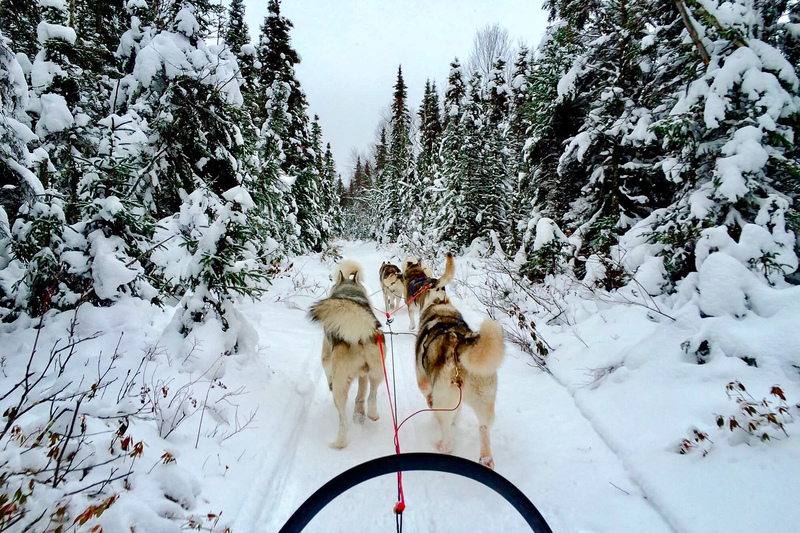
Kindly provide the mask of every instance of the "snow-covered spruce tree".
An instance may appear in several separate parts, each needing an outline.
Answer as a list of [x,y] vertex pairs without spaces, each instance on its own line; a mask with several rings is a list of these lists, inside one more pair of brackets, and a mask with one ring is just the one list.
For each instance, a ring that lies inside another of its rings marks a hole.
[[[606,226],[606,220],[621,230],[629,228],[655,208],[665,205],[670,200],[671,187],[664,179],[652,179],[652,168],[658,153],[655,134],[649,129],[653,119],[653,108],[660,103],[648,98],[653,87],[651,64],[642,49],[651,22],[647,3],[628,0],[613,0],[600,6],[583,28],[585,45],[558,88],[563,91],[573,91],[588,97],[589,103],[579,133],[572,138],[560,159],[558,171],[561,176],[574,176],[583,186],[580,196],[574,200],[566,217],[584,243],[584,251],[594,251],[601,248],[597,223]],[[567,20],[575,27],[578,22]]]
[[9,233],[9,218],[13,219],[24,200],[41,191],[35,191],[41,185],[30,169],[33,165],[32,155],[27,145],[36,138],[31,130],[29,117],[24,113],[28,103],[28,86],[21,66],[11,49],[4,43],[4,35],[0,32],[0,211],[0,239],[6,238]]
[[[307,100],[294,71],[294,65],[300,63],[300,56],[291,46],[290,31],[293,26],[289,20],[280,14],[280,0],[269,0],[267,15],[261,27],[257,55],[260,66],[258,79],[259,93],[255,99],[254,118],[273,121],[269,127],[280,139],[284,159],[281,163],[281,170],[292,179],[292,194],[296,211],[296,220],[301,230],[299,240],[302,248],[321,251],[328,236],[320,231],[326,224],[324,210],[319,207],[320,176],[315,167],[315,155],[312,143]],[[276,110],[282,108],[282,116],[278,119]],[[272,110],[266,115],[265,110]]]
[[120,37],[127,28],[128,18],[124,0],[107,0],[100,2],[88,0],[74,0],[70,2],[73,12],[74,21],[72,25],[75,29],[79,39],[76,48],[76,52],[80,57],[76,62],[95,72],[101,72],[105,70],[113,74],[118,67],[118,59],[114,54],[118,47]]
[[561,222],[570,205],[580,192],[580,183],[569,174],[562,178],[558,173],[558,163],[564,149],[564,142],[578,132],[583,114],[589,102],[585,96],[571,91],[558,91],[559,83],[572,66],[580,48],[577,31],[563,21],[558,21],[548,28],[534,59],[528,79],[528,102],[520,111],[531,123],[523,149],[527,165],[526,175],[520,184],[520,215],[528,221],[524,241],[526,245],[531,242],[533,229],[539,216],[546,216]]
[[41,9],[38,0],[6,0],[0,3],[0,28],[5,36],[10,40],[11,49],[16,53],[23,53],[28,61],[32,61],[39,50],[40,46],[34,29],[42,19]]
[[463,102],[466,95],[466,88],[459,59],[455,58],[451,65],[444,102],[443,130],[440,144],[439,155],[440,159],[434,181],[434,195],[436,199],[434,224],[437,240],[456,245],[456,230],[461,221],[465,175],[463,166],[464,162],[464,148],[465,124],[462,119],[464,113]]
[[238,66],[240,70],[241,88],[245,101],[249,104],[248,108],[252,107],[252,100],[255,96],[257,71],[256,54],[256,47],[252,46],[248,26],[244,20],[245,14],[244,0],[232,0],[229,7],[224,38],[225,43],[237,57]]
[[[485,88],[486,96],[483,100],[485,117],[481,124],[485,141],[482,155],[482,162],[478,168],[482,175],[474,181],[480,208],[478,215],[481,222],[481,236],[487,238],[491,245],[495,244],[491,238],[492,231],[499,239],[510,234],[508,216],[510,208],[512,191],[513,153],[509,150],[507,136],[510,107],[511,90],[506,82],[505,68],[506,64],[502,58],[498,57]],[[513,244],[513,239],[505,238],[506,244]]]
[[33,170],[34,159],[27,145],[37,138],[27,125],[28,121],[25,111],[28,101],[28,87],[20,64],[0,35],[0,158],[1,188],[0,221],[0,320],[12,320],[21,310],[36,315],[47,305],[45,301],[47,292],[53,285],[59,266],[58,254],[65,221],[60,199],[55,191],[45,189]]
[[342,192],[338,188],[341,184],[338,175],[330,144],[328,143],[325,150],[323,166],[323,190],[325,197],[325,205],[328,210],[328,217],[331,222],[331,229],[332,235],[337,235],[341,234],[343,221],[340,199]]
[[229,6],[224,41],[234,52],[238,54],[243,46],[250,43],[250,39],[248,26],[244,20],[245,12],[244,0],[232,0]]
[[531,128],[531,122],[528,110],[530,102],[529,78],[531,74],[531,56],[530,51],[524,44],[520,49],[512,70],[509,86],[510,91],[508,124],[505,134],[508,159],[510,180],[509,184],[512,190],[508,217],[509,229],[505,239],[511,251],[516,250],[520,248],[525,231],[529,209],[524,192],[529,183],[528,165],[524,148],[528,133]]
[[458,194],[454,198],[451,215],[454,219],[454,244],[461,247],[468,245],[481,234],[481,207],[479,196],[481,189],[479,181],[485,176],[480,166],[484,162],[482,157],[485,149],[484,138],[484,107],[482,99],[482,80],[477,71],[468,81],[467,93],[462,102],[463,113],[460,118],[462,135],[460,139],[461,147],[457,149],[455,163],[452,167],[453,172],[448,176],[448,180],[453,186],[453,192]]
[[380,238],[394,240],[399,236],[411,209],[411,203],[417,202],[421,195],[421,191],[410,189],[409,182],[413,171],[412,162],[413,157],[410,130],[411,121],[407,104],[407,88],[402,77],[402,68],[398,67],[397,81],[394,86],[390,125],[391,129],[386,165],[384,171],[382,191],[382,203],[379,212]]
[[175,13],[173,22],[162,23],[166,29],[159,31],[157,26],[142,26],[140,20],[132,19],[131,32],[123,42],[122,51],[134,55],[132,73],[120,81],[120,108],[147,133],[146,162],[137,173],[140,185],[152,199],[151,210],[161,218],[154,240],[163,246],[151,255],[178,295],[182,294],[181,309],[176,315],[176,328],[186,334],[204,324],[214,324],[226,331],[226,350],[234,350],[241,321],[232,312],[232,302],[237,296],[257,293],[265,276],[264,263],[270,259],[267,254],[278,247],[280,222],[285,214],[279,190],[277,169],[269,155],[262,160],[257,133],[242,105],[243,101],[236,76],[236,58],[226,45],[209,45],[200,37],[208,31],[200,22],[206,19],[200,7],[183,2]]
[[641,224],[640,230],[661,247],[667,271],[672,279],[679,279],[700,266],[711,250],[725,250],[774,284],[797,268],[797,177],[800,173],[797,144],[800,83],[796,67],[769,41],[780,41],[780,25],[770,21],[791,15],[788,3],[758,3],[735,1],[723,8],[711,2],[687,3],[702,40],[691,50],[697,60],[702,60],[701,47],[708,57],[708,65],[689,75],[676,93],[677,103],[669,109],[669,115],[657,124],[668,150],[660,169],[679,189],[670,207],[655,212]]
[[418,111],[419,123],[418,135],[420,148],[416,160],[415,170],[419,189],[419,201],[415,210],[416,214],[412,217],[418,224],[416,231],[422,234],[427,234],[431,226],[436,213],[431,207],[435,199],[434,177],[437,171],[439,146],[442,133],[441,114],[439,103],[439,96],[435,84],[427,80],[422,103]]
[[386,172],[386,167],[388,160],[388,155],[389,145],[387,139],[386,127],[382,127],[380,132],[379,139],[375,146],[374,169],[374,177],[373,181],[374,185],[377,189],[381,189],[384,183]]
[[[83,157],[93,152],[96,136],[93,121],[103,110],[103,95],[109,86],[102,81],[103,66],[90,60],[95,56],[82,54],[87,48],[73,29],[65,25],[68,16],[65,3],[49,2],[39,5],[43,19],[35,26],[39,48],[32,65],[28,65],[31,87],[28,110],[32,117],[39,146],[33,153],[38,162],[37,177],[26,180],[36,193],[26,198],[12,224],[11,254],[22,270],[13,290],[10,318],[23,311],[36,316],[49,308],[62,309],[73,305],[91,288],[91,278],[83,271],[73,270],[63,263],[66,254],[81,239],[73,239],[77,228],[71,225],[81,223],[77,195]],[[99,91],[99,98],[95,99],[90,93]]]

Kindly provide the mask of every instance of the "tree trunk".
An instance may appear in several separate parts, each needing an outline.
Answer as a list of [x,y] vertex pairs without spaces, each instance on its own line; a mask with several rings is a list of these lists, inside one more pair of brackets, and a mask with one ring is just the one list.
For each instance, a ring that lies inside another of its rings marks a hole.
[[708,66],[710,61],[710,57],[697,32],[690,18],[683,0],[673,0],[676,6],[681,15],[682,20],[705,65]]

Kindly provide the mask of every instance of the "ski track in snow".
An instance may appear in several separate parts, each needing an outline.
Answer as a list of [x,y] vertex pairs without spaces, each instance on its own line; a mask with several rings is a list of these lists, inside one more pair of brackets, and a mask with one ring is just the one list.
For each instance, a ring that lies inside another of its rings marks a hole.
[[[500,370],[496,420],[491,435],[497,471],[517,485],[535,504],[555,532],[668,532],[673,530],[630,477],[623,464],[582,413],[569,390],[552,377],[529,364],[527,357],[508,342],[506,360]],[[335,436],[338,419],[319,359],[322,331],[305,319],[302,309],[287,310],[285,304],[267,300],[244,309],[263,339],[302,337],[304,349],[283,349],[280,360],[272,354],[266,364],[288,375],[287,383],[302,383],[284,399],[286,404],[270,406],[270,417],[261,424],[270,427],[270,447],[262,450],[261,466],[246,484],[248,491],[232,529],[238,533],[277,531],[301,503],[327,481],[347,469],[372,458],[394,453],[391,417],[384,383],[378,393],[379,421],[359,425],[351,420],[347,448],[335,451],[328,446]],[[515,509],[491,490],[468,479],[443,473],[409,472],[403,476],[407,508],[403,518],[406,531],[530,531]],[[334,500],[314,518],[305,531],[316,532],[395,530],[392,509],[397,497],[396,475],[388,475],[359,485]],[[393,336],[396,375],[398,423],[411,413],[427,406],[416,384],[413,357],[415,337],[408,335]],[[400,431],[401,451],[435,451],[435,441],[441,436],[433,413],[420,413],[406,423]],[[366,268],[368,293],[378,289],[377,274],[382,260],[390,260],[390,252],[376,249],[374,243],[345,243],[342,256],[358,260]],[[477,461],[479,450],[477,421],[470,407],[463,405],[456,423],[454,454]],[[329,266],[312,260],[301,267],[308,281],[320,282],[327,290]],[[474,330],[485,316],[467,300],[450,295]],[[397,313],[391,329],[395,332],[409,332],[406,309]],[[387,343],[387,370],[392,388],[391,344]],[[352,415],[355,385],[348,396],[348,416]],[[384,307],[380,291],[371,298],[377,308]],[[283,310],[256,312],[260,306],[283,306]],[[306,307],[317,298],[309,297],[292,307]],[[436,274],[442,265],[432,265]]]

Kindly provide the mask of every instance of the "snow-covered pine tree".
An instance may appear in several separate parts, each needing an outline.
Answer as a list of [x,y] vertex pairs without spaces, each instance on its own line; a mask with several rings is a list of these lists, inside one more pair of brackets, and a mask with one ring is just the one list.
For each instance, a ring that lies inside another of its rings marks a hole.
[[264,122],[271,121],[269,128],[280,142],[283,155],[280,169],[292,179],[291,189],[296,211],[296,221],[300,228],[299,242],[304,249],[322,250],[327,237],[319,230],[326,225],[324,210],[319,206],[320,176],[315,167],[315,157],[307,112],[308,104],[294,70],[294,65],[300,63],[300,56],[291,46],[290,32],[293,23],[280,14],[280,0],[269,0],[268,12],[261,27],[257,55],[260,65],[258,81],[259,93],[254,99],[253,115]]
[[[585,46],[560,84],[560,92],[573,91],[584,95],[590,100],[579,133],[570,140],[559,162],[559,176],[574,176],[583,186],[580,197],[574,200],[566,217],[582,240],[587,251],[593,251],[607,241],[599,238],[608,226],[626,230],[654,209],[667,203],[671,191],[663,179],[653,180],[651,171],[657,151],[651,148],[657,138],[649,128],[653,121],[653,107],[659,103],[648,100],[647,90],[651,89],[652,72],[642,50],[650,23],[647,3],[625,0],[611,0],[598,8],[583,28]],[[567,19],[568,23],[577,26],[577,21]]]
[[528,164],[524,148],[531,125],[529,109],[531,92],[529,88],[529,78],[531,74],[531,53],[527,46],[522,45],[518,51],[518,55],[513,67],[509,84],[510,92],[508,126],[506,132],[506,144],[509,161],[510,186],[512,190],[508,219],[509,223],[509,230],[505,239],[509,246],[509,250],[513,251],[520,248],[525,231],[525,226],[529,212],[525,190],[529,185]]
[[413,154],[410,133],[410,127],[411,121],[407,104],[407,88],[403,79],[401,66],[399,66],[391,105],[390,138],[382,188],[383,203],[379,212],[379,224],[381,237],[385,239],[394,240],[398,237],[411,211],[411,204],[420,201],[422,191],[410,189],[409,182],[413,170],[412,165]]
[[255,98],[257,70],[256,66],[256,47],[251,44],[249,29],[244,19],[245,15],[244,0],[232,0],[229,7],[224,38],[224,42],[236,56],[240,71],[241,89],[248,108],[252,108],[252,99]]
[[[513,152],[508,148],[507,132],[509,128],[509,120],[512,92],[506,81],[506,62],[501,56],[495,61],[491,75],[485,87],[487,94],[484,100],[484,111],[485,119],[482,124],[485,141],[482,157],[483,161],[479,168],[483,175],[477,182],[480,202],[481,236],[485,236],[492,246],[501,239],[507,244],[513,244],[514,239],[509,237],[509,213],[511,204],[513,169]],[[496,235],[497,241],[491,238],[492,232]]]
[[37,27],[42,18],[41,8],[39,2],[35,0],[4,0],[0,5],[0,27],[5,37],[9,39],[13,52],[24,54],[30,63],[36,55],[40,48],[36,32],[32,30]]
[[434,181],[434,194],[436,199],[434,225],[436,229],[436,239],[448,243],[456,244],[456,226],[462,222],[460,218],[463,198],[464,181],[463,156],[464,141],[463,102],[466,95],[466,88],[460,62],[456,57],[451,65],[444,102],[443,130],[439,152],[439,163]]
[[588,101],[583,95],[564,90],[559,92],[559,83],[571,68],[581,46],[575,29],[560,20],[549,26],[531,66],[528,82],[529,104],[521,110],[531,123],[523,149],[527,164],[527,174],[520,186],[520,208],[523,219],[527,218],[525,244],[531,242],[532,232],[540,216],[545,216],[560,222],[569,208],[569,203],[578,197],[581,184],[571,176],[560,177],[558,173],[558,163],[563,151],[564,142],[577,133]]
[[235,322],[229,303],[238,295],[257,293],[264,275],[263,264],[270,259],[267,252],[278,248],[280,224],[286,212],[280,200],[277,169],[269,155],[262,159],[255,130],[242,106],[243,100],[236,77],[236,58],[226,45],[207,45],[202,36],[208,34],[206,5],[178,2],[170,6],[162,6],[162,13],[174,13],[174,20],[145,27],[135,15],[120,47],[121,54],[132,57],[133,71],[119,83],[118,111],[144,131],[144,161],[136,175],[137,186],[144,198],[151,198],[150,208],[162,219],[154,239],[164,247],[153,252],[153,260],[162,270],[173,288],[182,296],[182,310],[176,315],[184,334],[201,325],[193,319],[216,320],[226,329]]
[[342,192],[338,189],[341,186],[332,152],[330,143],[328,142],[324,156],[323,169],[323,190],[325,197],[325,205],[328,210],[328,218],[331,222],[331,231],[332,235],[337,235],[341,233],[343,224],[340,199]]
[[[680,279],[688,272],[699,267],[711,249],[731,249],[736,245],[741,252],[732,255],[774,284],[797,268],[797,199],[798,151],[794,140],[797,136],[800,86],[796,64],[792,64],[780,49],[769,43],[780,41],[780,21],[792,15],[789,3],[752,2],[736,0],[723,7],[708,2],[687,4],[709,59],[707,67],[685,73],[677,95],[677,101],[660,124],[667,152],[660,166],[666,177],[679,187],[675,199],[667,209],[654,212],[641,226],[662,249],[667,270],[673,279]],[[740,13],[736,18],[727,16],[733,12]]]
[[28,86],[21,66],[12,50],[5,44],[4,35],[0,32],[0,211],[0,239],[7,238],[10,228],[9,218],[15,217],[19,208],[25,200],[40,192],[41,184],[30,169],[33,165],[32,155],[27,145],[36,138],[30,127],[30,119],[25,113],[28,103]]
[[418,225],[416,231],[427,234],[436,212],[431,208],[435,198],[435,192],[433,182],[437,170],[439,146],[442,133],[441,114],[439,103],[439,97],[435,83],[427,79],[422,103],[418,111],[419,123],[418,135],[420,148],[416,160],[416,176],[421,195],[419,204],[412,217]]

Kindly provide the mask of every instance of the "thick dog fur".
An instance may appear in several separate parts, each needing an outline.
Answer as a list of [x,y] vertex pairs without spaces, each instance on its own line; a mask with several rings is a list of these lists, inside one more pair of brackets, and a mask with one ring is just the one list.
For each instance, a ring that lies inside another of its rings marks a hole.
[[[407,256],[403,262],[403,277],[404,291],[406,302],[410,301],[419,294],[419,296],[407,305],[409,318],[409,327],[411,330],[415,329],[414,312],[418,312],[422,309],[427,298],[427,291],[423,291],[424,287],[429,285],[433,280],[432,273],[430,269],[423,265],[423,263],[412,256]],[[450,276],[450,280],[454,274],[454,269]]]
[[394,264],[383,262],[379,271],[379,277],[384,299],[385,309],[387,313],[399,306],[403,298],[405,291],[401,269]]
[[[497,387],[497,370],[504,358],[503,332],[499,324],[490,319],[483,320],[478,333],[471,330],[458,310],[452,305],[445,292],[444,286],[452,281],[455,271],[452,256],[448,254],[445,274],[437,280],[433,280],[422,307],[422,311],[416,345],[416,369],[418,384],[430,407],[436,409],[451,409],[459,404],[458,380],[462,385],[462,402],[470,405],[476,413],[479,422],[480,444],[480,463],[494,469],[490,438],[490,429],[494,419],[494,409]],[[453,446],[451,428],[459,411],[435,411],[442,433],[442,438],[436,445],[442,453],[451,453]]]
[[377,342],[379,334],[383,338],[378,321],[373,314],[366,291],[361,284],[364,276],[363,269],[357,262],[348,260],[338,263],[331,274],[334,284],[328,298],[316,302],[311,308],[308,315],[311,320],[322,324],[324,331],[322,362],[339,416],[338,436],[330,446],[334,448],[344,448],[347,442],[348,423],[345,411],[350,385],[354,379],[358,379],[358,388],[355,402],[354,419],[361,424],[366,416],[364,406],[368,380],[369,388],[367,416],[372,420],[378,420],[377,401],[377,390],[383,380],[381,356]]

